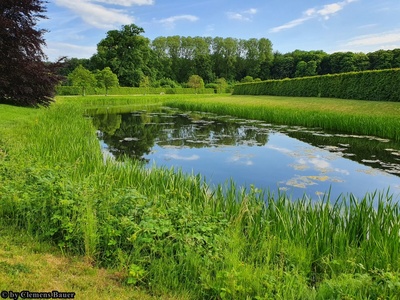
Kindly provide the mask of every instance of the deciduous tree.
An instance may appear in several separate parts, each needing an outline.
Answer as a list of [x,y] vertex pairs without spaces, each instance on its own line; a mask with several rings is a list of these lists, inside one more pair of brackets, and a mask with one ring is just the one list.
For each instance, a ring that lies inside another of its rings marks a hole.
[[97,67],[100,69],[109,66],[113,72],[117,74],[119,81],[122,86],[139,86],[142,76],[149,76],[152,71],[149,67],[149,63],[151,56],[150,40],[140,34],[144,32],[143,28],[138,27],[133,24],[122,26],[121,30],[112,30],[107,32],[107,37],[101,41],[97,46],[98,51],[94,60],[98,63]]
[[39,19],[45,19],[45,7],[46,1],[36,0],[0,0],[0,102],[24,106],[48,105],[53,101],[53,97],[55,93],[55,87],[59,82],[61,77],[55,74],[55,70],[60,64],[61,60],[57,63],[53,64],[45,62],[46,57],[41,47],[46,44],[43,36],[45,30],[35,28]]
[[228,88],[228,84],[226,80],[224,79],[226,78],[218,78],[216,81],[216,82],[218,89],[218,93],[225,93],[227,88]]
[[188,85],[189,87],[193,88],[197,89],[196,90],[200,88],[204,88],[204,82],[202,78],[198,75],[191,75],[189,78]]
[[106,67],[101,71],[96,74],[97,83],[102,87],[104,87],[106,91],[106,95],[107,97],[108,93],[109,88],[118,86],[119,84],[118,78],[116,74],[115,75],[109,67]]
[[75,68],[73,72],[70,73],[68,77],[71,81],[74,86],[78,86],[82,88],[82,96],[85,96],[86,92],[86,88],[90,87],[95,86],[97,82],[95,77],[93,73],[86,69],[81,65],[79,65],[79,66]]

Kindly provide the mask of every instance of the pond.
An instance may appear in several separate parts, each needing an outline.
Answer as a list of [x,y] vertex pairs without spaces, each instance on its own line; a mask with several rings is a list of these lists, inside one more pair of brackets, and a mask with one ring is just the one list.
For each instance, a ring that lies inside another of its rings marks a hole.
[[340,134],[296,126],[286,126],[269,124],[261,121],[243,119],[200,112],[183,112],[165,107],[150,111],[137,111],[126,114],[110,114],[94,115],[93,121],[98,130],[98,135],[104,154],[114,159],[126,157],[142,161],[150,168],[154,166],[175,167],[191,174],[201,174],[211,186],[226,183],[231,179],[239,186],[261,188],[276,194],[284,192],[293,198],[299,198],[305,194],[312,199],[319,199],[329,192],[332,199],[351,193],[358,197],[362,197],[368,192],[389,192],[397,197],[400,193],[400,144],[392,141],[375,137]]

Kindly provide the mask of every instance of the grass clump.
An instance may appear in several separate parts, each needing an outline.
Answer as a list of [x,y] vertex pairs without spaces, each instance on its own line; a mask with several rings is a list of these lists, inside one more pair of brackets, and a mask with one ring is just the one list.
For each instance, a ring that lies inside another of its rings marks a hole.
[[[157,296],[170,295],[190,299],[278,299],[395,298],[399,296],[400,250],[400,222],[399,205],[387,194],[370,194],[359,200],[350,195],[334,202],[328,199],[315,203],[306,198],[293,201],[283,195],[271,196],[253,187],[248,190],[239,189],[233,184],[210,190],[199,176],[187,176],[177,170],[161,168],[145,169],[141,164],[126,160],[117,163],[103,160],[91,120],[82,116],[89,105],[78,99],[63,100],[47,109],[20,111],[28,117],[11,128],[4,127],[5,121],[0,121],[0,218],[3,226],[14,225],[40,240],[52,243],[62,253],[84,256],[87,263],[118,271],[122,275],[123,289],[131,290],[132,286],[147,290],[148,294]],[[30,272],[32,265],[8,261],[0,266],[1,273]],[[183,98],[173,98],[176,103],[188,104]],[[244,111],[257,110],[259,106],[250,106]],[[208,105],[217,98],[203,99]],[[4,106],[3,113],[15,109]],[[106,106],[114,103],[107,97]],[[146,98],[147,104],[152,105],[150,98]]]

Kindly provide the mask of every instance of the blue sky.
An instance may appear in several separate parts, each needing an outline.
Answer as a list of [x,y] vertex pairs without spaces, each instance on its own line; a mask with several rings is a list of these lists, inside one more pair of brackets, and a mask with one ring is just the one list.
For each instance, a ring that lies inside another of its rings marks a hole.
[[273,50],[285,53],[298,49],[303,50],[323,50],[329,53],[343,51],[362,52],[366,53],[382,49],[400,48],[400,0],[248,0],[244,1],[232,0],[60,0],[51,0],[47,5],[47,20],[42,20],[37,27],[49,30],[45,37],[47,44],[45,52],[51,61],[61,56],[88,58],[96,52],[96,46],[109,30],[120,29],[122,25],[133,23],[145,30],[144,36],[152,40],[159,36],[194,36],[229,37],[245,39],[262,37],[270,39],[273,45]]

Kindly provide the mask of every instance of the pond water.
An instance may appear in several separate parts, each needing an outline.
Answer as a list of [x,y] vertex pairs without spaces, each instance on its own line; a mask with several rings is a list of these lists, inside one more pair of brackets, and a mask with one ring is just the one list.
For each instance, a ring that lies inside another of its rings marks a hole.
[[237,185],[248,187],[252,184],[256,187],[268,190],[272,193],[284,192],[293,198],[299,198],[305,194],[314,199],[322,198],[329,190],[332,199],[351,193],[361,198],[368,192],[389,192],[397,198],[400,193],[400,144],[384,139],[374,137],[339,134],[295,126],[277,126],[260,121],[239,119],[231,116],[220,116],[208,113],[196,112],[182,112],[168,108],[161,108],[155,111],[137,111],[126,114],[106,114],[93,116],[93,121],[98,130],[98,134],[103,151],[107,156],[118,159],[124,156],[143,161],[150,168],[154,166],[176,167],[187,173],[200,174],[205,177],[207,182],[212,185],[226,183],[232,178]]

